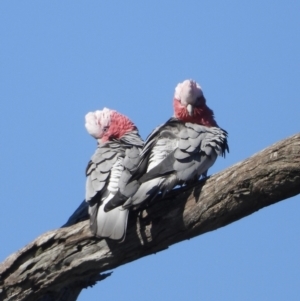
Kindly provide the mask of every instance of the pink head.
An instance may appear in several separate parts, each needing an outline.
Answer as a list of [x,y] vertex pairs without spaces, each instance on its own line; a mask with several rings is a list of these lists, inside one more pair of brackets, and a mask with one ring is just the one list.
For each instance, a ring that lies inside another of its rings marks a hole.
[[206,99],[205,99],[201,88],[199,84],[192,80],[186,80],[177,85],[175,89],[174,99],[173,103],[174,109],[174,113],[175,117],[185,122],[189,122],[204,125],[210,127],[217,126],[214,116],[213,112],[210,108],[206,106]]
[[137,129],[133,122],[126,116],[121,114],[114,110],[111,110],[107,108],[102,109],[104,110],[98,110],[94,112],[89,112],[85,117],[85,126],[89,134],[95,138],[100,140],[101,142],[105,142],[114,139],[119,139],[126,133]]

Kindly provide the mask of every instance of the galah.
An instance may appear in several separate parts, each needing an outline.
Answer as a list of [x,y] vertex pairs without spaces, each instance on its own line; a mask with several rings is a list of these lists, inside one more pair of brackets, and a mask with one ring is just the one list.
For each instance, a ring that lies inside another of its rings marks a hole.
[[137,167],[139,160],[139,155],[143,145],[143,141],[139,135],[137,128],[130,119],[116,111],[105,108],[104,109],[88,113],[85,117],[85,126],[89,134],[97,140],[98,144],[97,148],[86,169],[86,194],[85,201],[89,204],[90,226],[92,233],[99,237],[103,237],[121,241],[125,238],[128,214],[128,210],[118,207],[108,212],[104,212],[104,206],[116,193],[123,184],[119,182],[121,178],[127,183],[132,171]]
[[125,197],[121,197],[126,189],[118,192],[118,197],[111,200],[105,207],[106,212],[120,205],[125,209],[130,207],[137,208],[142,204],[153,200],[158,194],[163,195],[178,185],[193,183],[198,180],[201,175],[206,176],[208,170],[214,163],[218,156],[225,156],[226,150],[229,151],[227,140],[227,132],[219,127],[215,121],[213,112],[207,105],[201,88],[199,84],[192,80],[186,80],[176,86],[173,102],[174,110],[174,116],[164,124],[156,128],[148,137],[141,153],[141,159],[135,173],[129,181],[128,186],[132,183],[139,182],[139,189],[130,197],[128,192]]

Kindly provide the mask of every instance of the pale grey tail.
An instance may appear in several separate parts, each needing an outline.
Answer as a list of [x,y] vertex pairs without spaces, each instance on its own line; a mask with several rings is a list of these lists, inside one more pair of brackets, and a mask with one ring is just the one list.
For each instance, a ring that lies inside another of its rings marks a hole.
[[128,216],[129,211],[126,209],[122,209],[122,207],[118,207],[106,213],[103,209],[104,209],[105,203],[103,203],[100,207],[97,203],[93,206],[89,206],[90,222],[90,226],[92,233],[98,237],[109,238],[113,240],[123,241],[125,239],[126,233],[127,224]]

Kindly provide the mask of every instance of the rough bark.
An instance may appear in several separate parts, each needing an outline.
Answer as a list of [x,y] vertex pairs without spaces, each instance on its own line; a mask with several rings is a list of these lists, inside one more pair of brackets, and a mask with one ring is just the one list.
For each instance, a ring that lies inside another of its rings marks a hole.
[[173,244],[224,226],[255,212],[260,209],[300,193],[300,133],[289,138],[279,142],[243,161],[211,177],[204,182],[200,182],[195,186],[174,191],[167,197],[136,213],[132,213],[129,222],[126,240],[122,243],[96,239],[89,232],[88,221],[80,222],[72,226],[48,232],[40,236],[34,241],[6,259],[0,266],[0,300],[75,300],[83,287],[89,286],[109,275],[102,273],[147,255],[166,249]]

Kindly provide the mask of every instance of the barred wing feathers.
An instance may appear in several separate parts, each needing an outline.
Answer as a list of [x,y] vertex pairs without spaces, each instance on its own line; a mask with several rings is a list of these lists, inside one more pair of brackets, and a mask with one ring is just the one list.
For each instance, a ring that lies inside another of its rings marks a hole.
[[172,189],[177,185],[181,185],[188,182],[198,180],[201,174],[205,174],[209,168],[213,165],[218,155],[225,155],[226,149],[228,152],[227,137],[227,132],[217,127],[208,127],[191,123],[184,123],[172,117],[168,122],[156,129],[149,137],[141,154],[142,158],[140,164],[142,164],[143,160],[148,162],[148,167],[146,172],[142,175],[141,169],[140,174],[139,183],[141,184],[137,192],[124,204],[124,208],[140,205],[144,201],[153,199],[160,192],[163,194]]

